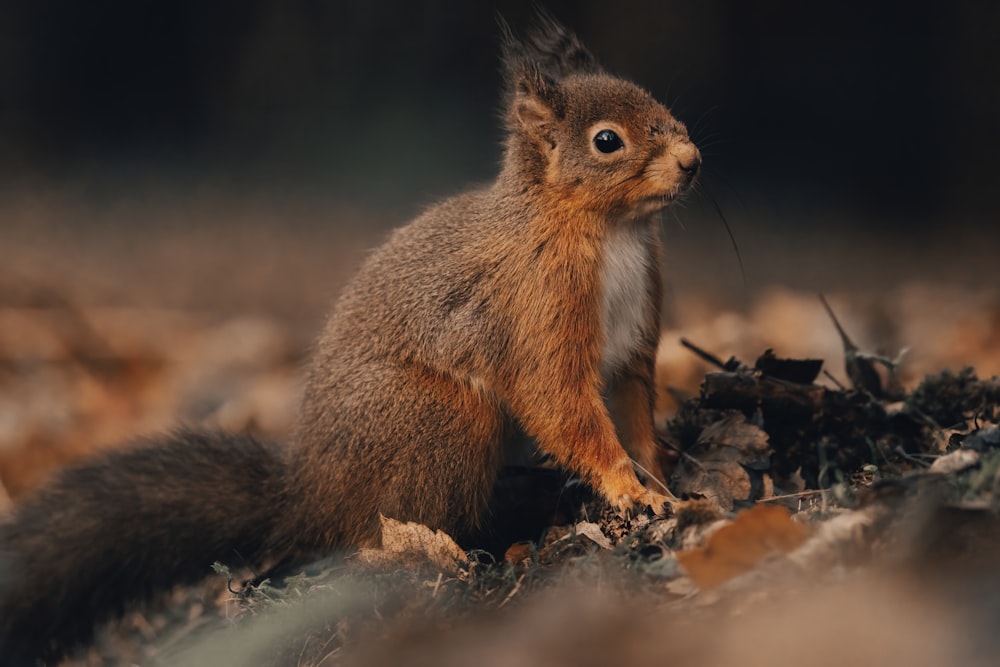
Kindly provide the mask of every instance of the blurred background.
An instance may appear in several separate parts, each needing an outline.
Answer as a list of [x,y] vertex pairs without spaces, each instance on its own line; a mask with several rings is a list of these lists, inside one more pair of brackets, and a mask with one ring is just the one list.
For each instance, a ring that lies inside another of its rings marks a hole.
[[[496,11],[518,28],[530,22],[533,2],[366,2],[305,0],[220,2],[185,0],[139,3],[8,0],[0,5],[0,156],[5,236],[16,226],[50,224],[89,251],[88,240],[111,233],[130,263],[166,262],[151,242],[169,231],[181,246],[205,246],[209,227],[225,227],[226,247],[208,249],[215,266],[233,245],[246,254],[244,232],[316,249],[301,262],[342,265],[337,247],[350,236],[365,246],[436,199],[494,177],[499,155]],[[935,5],[885,2],[818,4],[776,0],[742,2],[625,0],[546,3],[551,12],[573,27],[610,70],[643,84],[686,122],[707,156],[702,192],[668,219],[667,230],[683,289],[706,285],[736,295],[744,290],[737,263],[711,200],[719,204],[745,256],[748,288],[779,282],[817,288],[937,274],[942,279],[995,283],[999,272],[989,271],[997,245],[996,155],[1000,154],[1000,72],[1000,5],[969,0]],[[177,286],[163,298],[212,300],[203,290]],[[245,271],[235,259],[212,288],[225,288]],[[294,256],[263,260],[276,269]],[[265,295],[238,297],[252,307]],[[265,244],[267,256],[282,249]]]
[[[530,23],[534,2],[428,2],[323,0],[149,1],[6,0],[0,3],[0,332],[1,444],[22,441],[40,428],[61,443],[72,420],[53,417],[54,386],[42,371],[70,359],[86,377],[105,377],[92,360],[115,360],[127,383],[94,404],[114,416],[144,412],[133,403],[159,387],[161,420],[216,415],[237,388],[249,386],[244,372],[206,379],[207,369],[229,358],[236,369],[284,367],[280,389],[256,401],[255,424],[287,425],[293,406],[269,421],[259,411],[294,402],[287,391],[330,303],[370,248],[429,203],[494,177],[500,157],[497,11],[517,29]],[[976,363],[982,375],[1000,372],[1000,341],[999,200],[996,189],[1000,134],[1000,4],[965,0],[949,3],[625,0],[612,2],[549,0],[547,9],[574,29],[609,70],[638,82],[674,109],[707,157],[699,191],[664,217],[668,261],[666,325],[721,354],[758,354],[765,345],[838,363],[839,342],[813,292],[826,291],[858,344],[891,352],[912,347],[913,377],[940,364]],[[24,426],[30,388],[37,387],[39,424]],[[86,435],[103,441],[159,422]],[[164,367],[190,369],[165,391]],[[727,221],[743,258],[745,279],[723,223]],[[698,386],[696,372],[670,377]],[[249,419],[237,408],[231,426]]]

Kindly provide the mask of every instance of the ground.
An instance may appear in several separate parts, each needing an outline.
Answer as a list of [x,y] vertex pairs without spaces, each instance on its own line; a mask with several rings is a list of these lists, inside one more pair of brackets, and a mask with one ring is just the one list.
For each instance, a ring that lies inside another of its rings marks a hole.
[[[540,664],[583,662],[698,664],[988,664],[996,651],[1000,490],[1000,297],[994,287],[959,285],[910,277],[865,290],[853,284],[825,291],[829,306],[858,350],[845,345],[818,294],[804,287],[756,286],[736,301],[723,290],[673,290],[659,352],[657,421],[673,492],[682,498],[667,517],[614,515],[572,481],[541,472],[539,485],[557,485],[562,517],[531,542],[466,555],[444,535],[385,519],[385,549],[321,563],[298,577],[249,585],[247,572],[208,573],[205,586],[179,590],[102,631],[95,646],[66,664],[252,664],[283,665],[382,664]],[[147,221],[139,232],[120,225],[84,233],[49,223],[68,212],[21,203],[11,212],[0,278],[0,480],[9,503],[32,491],[56,468],[91,451],[181,422],[286,437],[294,421],[302,366],[323,311],[374,237],[320,229],[321,212],[310,205],[281,205],[299,221],[277,236],[271,209],[243,204],[240,227],[178,228]],[[189,213],[196,219],[219,213],[203,202]],[[119,222],[144,208],[102,213]]]

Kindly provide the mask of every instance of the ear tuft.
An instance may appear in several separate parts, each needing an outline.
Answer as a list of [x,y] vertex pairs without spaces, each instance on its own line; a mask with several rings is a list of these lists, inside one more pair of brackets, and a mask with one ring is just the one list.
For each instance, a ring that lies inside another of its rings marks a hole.
[[572,74],[596,74],[604,72],[594,57],[574,33],[569,30],[543,9],[537,7],[534,26],[526,39],[519,39],[504,18],[498,14],[497,21],[501,36],[502,60],[506,77],[509,84],[513,74],[519,69],[522,63],[530,63],[543,75],[553,80],[558,81]]
[[560,81],[570,74],[596,73],[601,71],[594,58],[576,36],[543,10],[537,9],[534,28],[526,39],[522,40],[515,36],[508,23],[498,15],[497,20],[501,35],[503,71],[506,83],[506,116],[509,130],[524,131],[538,140],[554,145],[551,135],[553,123],[565,118],[565,98]]
[[515,36],[506,22],[498,16],[498,21],[502,34],[502,56],[506,86],[505,113],[508,128],[513,131],[525,131],[537,139],[548,133],[553,123],[563,118],[565,109],[563,94],[557,81],[541,69],[531,53],[531,48]]
[[536,6],[535,25],[528,38],[527,42],[532,58],[546,74],[558,79],[574,74],[595,74],[603,71],[592,54],[575,34],[563,25],[544,9]]

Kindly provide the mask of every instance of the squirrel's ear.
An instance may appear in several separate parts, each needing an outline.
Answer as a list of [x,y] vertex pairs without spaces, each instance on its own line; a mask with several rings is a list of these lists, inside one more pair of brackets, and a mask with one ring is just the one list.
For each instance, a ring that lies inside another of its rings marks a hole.
[[555,123],[562,119],[565,114],[564,96],[558,84],[544,75],[535,67],[525,63],[520,72],[514,80],[509,83],[507,118],[509,129],[525,133],[554,147],[553,131]]

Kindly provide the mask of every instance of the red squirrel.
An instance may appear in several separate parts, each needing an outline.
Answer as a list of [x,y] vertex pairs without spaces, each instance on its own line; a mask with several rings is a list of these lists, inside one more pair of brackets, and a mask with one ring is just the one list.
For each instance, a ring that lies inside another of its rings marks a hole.
[[496,181],[439,203],[394,233],[364,264],[337,302],[315,349],[295,437],[289,445],[262,443],[248,436],[185,431],[150,439],[69,467],[0,522],[0,652],[16,664],[51,658],[90,638],[94,624],[159,589],[204,578],[214,561],[245,565],[313,557],[380,542],[379,514],[463,536],[482,526],[489,497],[502,465],[517,447],[530,442],[619,508],[664,506],[653,426],[653,379],[661,297],[659,213],[692,186],[702,159],[682,124],[644,89],[606,72],[572,32],[544,16],[525,40],[503,29],[505,151]]

